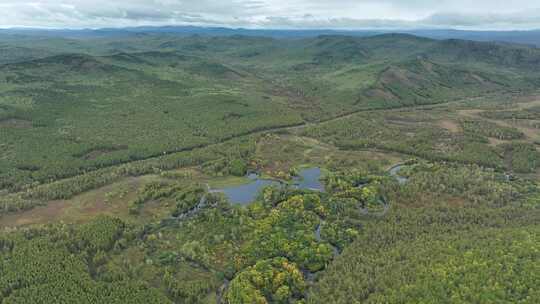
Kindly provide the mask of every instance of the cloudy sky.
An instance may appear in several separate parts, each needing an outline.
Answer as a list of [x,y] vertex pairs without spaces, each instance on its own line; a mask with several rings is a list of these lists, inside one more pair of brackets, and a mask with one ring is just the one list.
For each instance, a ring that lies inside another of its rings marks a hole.
[[296,28],[307,29],[312,28],[353,29],[438,28],[477,29],[540,29],[540,0],[28,0],[0,0],[0,27],[53,27],[57,28],[112,27],[151,25],[197,25],[260,28]]

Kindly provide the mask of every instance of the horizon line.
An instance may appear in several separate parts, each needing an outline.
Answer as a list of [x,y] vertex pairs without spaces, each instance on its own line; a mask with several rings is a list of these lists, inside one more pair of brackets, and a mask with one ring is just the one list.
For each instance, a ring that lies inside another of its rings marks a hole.
[[540,31],[540,28],[522,29],[467,29],[447,27],[422,27],[400,28],[291,28],[261,28],[239,27],[235,27],[211,25],[192,25],[170,24],[168,25],[147,25],[98,27],[58,27],[36,26],[0,26],[0,30],[30,30],[53,31],[89,31],[112,30],[123,30],[147,28],[153,28],[157,29],[162,28],[193,28],[216,29],[255,31],[295,31],[304,32],[323,31],[346,32],[373,32],[382,31],[386,32],[397,31],[447,31],[470,32],[533,32]]

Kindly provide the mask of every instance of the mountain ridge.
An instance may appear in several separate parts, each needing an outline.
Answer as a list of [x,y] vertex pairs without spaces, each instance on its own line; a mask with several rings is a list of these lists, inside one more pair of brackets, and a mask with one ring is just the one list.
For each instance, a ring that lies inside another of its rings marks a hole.
[[258,29],[196,26],[148,26],[117,28],[75,29],[16,28],[8,28],[0,29],[0,35],[11,36],[55,37],[72,38],[98,38],[111,37],[142,36],[156,34],[166,34],[180,36],[198,35],[213,36],[230,36],[234,35],[257,36],[280,38],[300,38],[313,37],[321,35],[342,35],[362,37],[390,33],[402,33],[440,40],[445,39],[459,39],[479,41],[493,41],[522,44],[527,45],[540,46],[540,29],[503,31],[491,30],[482,31],[474,30],[439,29],[352,29],[348,30],[332,29]]

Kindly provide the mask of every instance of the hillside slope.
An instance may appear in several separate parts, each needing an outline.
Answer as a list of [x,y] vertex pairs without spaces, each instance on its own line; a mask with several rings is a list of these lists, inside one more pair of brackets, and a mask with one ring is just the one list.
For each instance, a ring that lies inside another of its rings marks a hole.
[[[97,168],[211,144],[256,131],[330,119],[358,111],[440,103],[483,95],[489,93],[533,90],[538,84],[540,51],[528,47],[452,40],[440,41],[400,34],[389,34],[371,37],[322,36],[313,38],[281,40],[269,38],[236,36],[224,37],[149,35],[86,40],[50,39],[36,39],[34,52],[21,52],[19,59],[13,59],[13,52],[0,58],[0,62],[17,61],[0,65],[0,125],[2,137],[0,168],[1,188],[20,189],[22,185],[69,176]],[[6,47],[31,47],[31,40],[27,38],[21,42],[5,41]],[[56,55],[42,58],[48,51]],[[72,50],[85,50],[77,54]]]

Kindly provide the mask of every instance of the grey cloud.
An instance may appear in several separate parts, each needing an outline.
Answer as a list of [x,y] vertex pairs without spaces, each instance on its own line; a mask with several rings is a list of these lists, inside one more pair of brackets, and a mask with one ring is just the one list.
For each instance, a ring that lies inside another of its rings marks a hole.
[[349,29],[372,28],[441,28],[445,27],[482,29],[487,28],[509,29],[540,28],[540,0],[512,0],[512,6],[508,5],[508,0],[420,0],[28,0],[0,0],[0,27],[19,26],[48,27],[112,27],[146,25],[178,25],[183,24],[275,28],[326,28]]
[[478,15],[450,13],[444,14],[435,14],[424,20],[426,24],[447,26],[454,27],[495,27],[504,26],[525,27],[532,26],[536,27],[540,25],[540,9],[535,10],[509,14],[492,14]]
[[407,28],[412,28],[417,27],[419,23],[400,20],[367,19],[335,18],[319,19],[311,17],[296,19],[285,17],[269,17],[259,23],[259,27],[278,28],[285,28],[289,29],[293,28],[308,29],[319,29],[323,28],[344,29],[384,29]]
[[75,0],[71,1],[36,1],[28,2],[0,1],[0,11],[4,12],[0,21],[0,26],[27,26],[76,27],[87,26],[91,27],[125,25],[143,23],[175,24],[180,23],[203,22],[223,24],[236,18],[247,16],[262,8],[262,3],[258,1],[214,1],[209,0],[187,1],[172,0],[166,1],[153,0],[149,1],[135,0],[106,1],[102,0],[92,1]]
[[474,29],[496,29],[500,30],[511,29],[536,29],[540,28],[540,10],[505,15],[493,14],[485,15],[459,14],[453,13],[439,14],[435,14],[423,19],[412,21],[389,19],[365,19],[343,18],[317,18],[313,16],[301,18],[279,17],[269,17],[260,23],[260,27],[295,28],[326,28],[349,29],[406,29],[439,28]]

